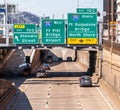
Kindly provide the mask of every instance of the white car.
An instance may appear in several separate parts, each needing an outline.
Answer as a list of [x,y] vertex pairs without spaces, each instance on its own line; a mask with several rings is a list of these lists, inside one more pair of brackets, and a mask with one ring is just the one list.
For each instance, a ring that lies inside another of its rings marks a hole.
[[37,78],[46,77],[47,73],[45,69],[42,68],[38,70],[36,74],[36,76]]
[[83,87],[91,87],[92,85],[92,80],[90,76],[82,76],[79,78],[80,86]]
[[20,65],[19,66],[19,75],[26,76],[28,76],[30,73],[30,66],[32,66],[28,63],[24,63]]

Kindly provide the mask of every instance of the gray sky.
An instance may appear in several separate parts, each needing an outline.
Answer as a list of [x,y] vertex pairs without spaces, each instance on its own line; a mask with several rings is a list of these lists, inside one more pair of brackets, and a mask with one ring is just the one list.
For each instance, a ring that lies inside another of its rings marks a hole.
[[[0,0],[0,4],[1,2],[3,5],[4,1],[8,2],[6,3],[18,4],[19,6],[19,10],[26,11],[28,11],[35,14],[39,16],[44,16],[42,15],[53,17],[53,13],[54,14],[54,18],[62,18],[63,13],[64,14],[64,18],[68,17],[67,16],[67,13],[72,13],[76,12],[76,8],[78,7],[78,0],[4,0]],[[97,8],[101,13],[103,9],[102,3],[103,5],[103,0],[79,0],[79,7],[81,8],[85,7],[83,8]]]

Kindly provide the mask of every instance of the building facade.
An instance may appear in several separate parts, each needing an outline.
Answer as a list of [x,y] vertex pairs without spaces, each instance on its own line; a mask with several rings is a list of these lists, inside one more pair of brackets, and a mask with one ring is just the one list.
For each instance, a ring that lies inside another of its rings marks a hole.
[[116,9],[117,19],[116,20],[117,24],[116,37],[116,42],[119,42],[120,44],[120,0],[117,0],[116,5],[117,3],[117,11]]
[[120,33],[118,30],[118,28],[120,28],[119,24],[118,26],[118,20],[120,23],[120,0],[103,0],[103,9],[106,13],[106,16],[103,17],[103,21],[105,25],[104,28],[104,29],[108,30],[108,34],[107,34],[109,41],[112,37],[114,41],[118,42],[118,33]]

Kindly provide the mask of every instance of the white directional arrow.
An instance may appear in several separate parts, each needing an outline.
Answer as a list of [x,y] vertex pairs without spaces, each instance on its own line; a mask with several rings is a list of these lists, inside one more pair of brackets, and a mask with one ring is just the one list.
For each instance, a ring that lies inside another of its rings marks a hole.
[[15,36],[15,38],[18,42],[19,41],[18,36]]

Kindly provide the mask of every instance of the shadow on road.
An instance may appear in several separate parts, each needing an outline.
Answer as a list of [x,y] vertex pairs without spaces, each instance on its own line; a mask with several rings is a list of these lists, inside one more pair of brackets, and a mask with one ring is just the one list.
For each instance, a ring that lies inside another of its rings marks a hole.
[[47,76],[50,77],[79,77],[83,75],[88,75],[88,73],[86,72],[48,72]]

